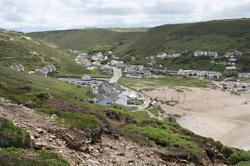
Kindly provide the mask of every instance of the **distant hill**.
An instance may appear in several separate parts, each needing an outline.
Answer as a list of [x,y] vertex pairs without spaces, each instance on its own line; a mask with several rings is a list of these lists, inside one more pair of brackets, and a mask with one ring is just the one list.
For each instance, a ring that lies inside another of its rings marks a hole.
[[183,24],[169,25],[165,25],[153,28],[144,33],[144,34],[133,41],[125,47],[121,47],[118,51],[123,54],[137,55],[141,55],[145,56],[150,55],[155,55],[161,51],[176,52],[180,52],[186,50],[194,51],[198,49],[205,50],[226,51],[235,49],[242,50],[250,50],[250,19],[234,19],[232,20],[225,20],[204,22]]
[[[192,53],[196,50],[217,51],[221,53],[234,50],[239,50],[243,52],[243,56],[238,57],[238,69],[242,72],[250,71],[250,66],[249,68],[250,60],[250,19],[233,19],[231,20],[222,20],[194,23],[170,25],[165,25],[153,28],[145,32],[145,33],[129,43],[118,48],[116,52],[122,59],[128,62],[136,64],[143,64],[147,65],[149,62],[156,67],[161,65],[173,69],[190,69],[207,70],[224,71],[225,65],[210,63],[211,59],[207,57],[194,57]],[[146,60],[146,56],[156,55],[160,52],[167,52],[168,54],[179,53],[184,53],[181,57],[162,60]],[[220,58],[219,62],[227,62],[227,59]],[[135,58],[131,60],[132,55]]]
[[[118,28],[96,29],[73,30],[55,31],[31,33],[27,35],[54,43],[61,48],[68,49],[73,49],[89,51],[103,51],[112,50],[125,61],[129,63],[146,65],[149,63],[156,67],[161,65],[173,69],[177,69],[181,68],[186,69],[212,70],[219,71],[224,71],[225,65],[218,65],[210,63],[211,59],[206,57],[193,57],[193,52],[196,50],[201,50],[225,52],[229,51],[238,50],[243,52],[245,56],[239,57],[239,62],[238,69],[243,72],[246,71],[250,71],[249,65],[250,63],[250,19],[232,19],[230,20],[220,20],[204,22],[180,24],[168,25],[164,25],[148,29],[146,28]],[[178,58],[162,60],[158,61],[146,60],[146,57],[152,55],[156,55],[160,52],[166,52],[170,54],[175,53],[180,53],[185,52],[184,56]],[[227,59],[221,59],[221,62],[227,62]],[[136,57],[133,59],[130,57]]]
[[140,30],[140,29],[133,28],[135,29],[125,29],[121,28],[107,29],[95,29],[91,28],[93,29],[83,29],[67,30],[57,31],[37,32],[26,34],[32,37],[39,38],[53,43],[62,48],[70,49],[83,50],[89,50],[90,48],[99,47],[99,48],[104,47],[114,48],[133,40],[138,37],[144,32],[145,32],[145,29]]
[[57,74],[64,75],[80,75],[86,72],[85,68],[75,63],[73,56],[65,53],[55,48],[54,44],[44,42],[39,40],[35,40],[31,38],[26,36],[22,33],[13,32],[2,30],[0,32],[0,66],[8,67],[14,64],[22,64],[25,68],[26,71],[34,70],[42,67],[46,65],[51,64],[55,65],[57,69]]

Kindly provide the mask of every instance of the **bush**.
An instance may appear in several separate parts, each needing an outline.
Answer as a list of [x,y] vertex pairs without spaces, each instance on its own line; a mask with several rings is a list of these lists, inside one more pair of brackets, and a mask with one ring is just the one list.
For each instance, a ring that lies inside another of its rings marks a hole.
[[1,149],[0,152],[0,165],[3,166],[9,166],[11,165],[16,166],[14,165],[21,166],[69,166],[69,164],[57,154],[47,150],[36,151],[34,150],[28,150],[11,148],[7,148],[5,149]]
[[100,121],[97,117],[93,115],[85,114],[77,112],[66,112],[62,110],[56,109],[43,108],[41,109],[37,109],[38,112],[41,112],[51,116],[51,115],[55,114],[57,116],[67,124],[68,124],[72,127],[74,127],[79,129],[83,129],[92,128],[90,129],[96,128],[100,126]]
[[250,162],[250,151],[239,151],[241,152],[237,152],[231,155],[228,160],[228,163],[232,165],[238,164],[238,163],[243,161]]
[[24,148],[31,148],[32,146],[32,142],[29,134],[23,129],[14,125],[12,122],[4,118],[0,118],[0,147],[3,148],[9,147]]

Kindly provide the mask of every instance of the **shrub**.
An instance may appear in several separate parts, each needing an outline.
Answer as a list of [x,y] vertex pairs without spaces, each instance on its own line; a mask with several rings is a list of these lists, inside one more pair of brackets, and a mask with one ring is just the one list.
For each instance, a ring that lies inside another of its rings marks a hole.
[[239,151],[241,152],[237,152],[231,155],[228,159],[228,163],[233,165],[237,164],[242,161],[245,161],[250,162],[250,151]]
[[0,118],[0,147],[2,148],[9,147],[24,148],[28,148],[32,147],[32,142],[29,134],[23,129],[14,125],[12,122],[4,118]]
[[12,148],[8,148],[4,149],[1,149],[0,152],[0,165],[3,166],[15,165],[22,166],[69,166],[69,164],[57,154],[47,150],[42,150],[38,151],[32,150],[28,150]]

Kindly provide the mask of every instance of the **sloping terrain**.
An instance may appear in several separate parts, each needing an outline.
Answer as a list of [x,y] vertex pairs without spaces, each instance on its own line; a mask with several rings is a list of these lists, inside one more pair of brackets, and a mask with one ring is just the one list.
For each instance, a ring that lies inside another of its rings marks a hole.
[[[12,63],[20,63],[28,67],[29,70],[34,68],[51,62],[48,57],[56,55],[59,60],[57,64],[59,74],[79,74],[75,71],[67,68],[67,63],[72,62],[72,69],[76,65],[70,55],[59,52],[59,51],[46,46],[41,47],[42,43],[35,41],[15,32],[2,32],[1,50],[5,53],[1,55],[0,72],[0,97],[5,98],[0,100],[0,116],[5,117],[14,122],[18,126],[25,128],[34,138],[35,144],[35,149],[48,149],[59,154],[38,152],[38,157],[31,161],[48,160],[52,157],[53,162],[67,164],[60,156],[72,165],[169,165],[211,165],[236,164],[242,161],[249,161],[250,155],[246,152],[224,146],[220,143],[210,139],[198,136],[191,132],[182,128],[171,118],[167,118],[163,120],[150,117],[147,110],[135,111],[136,110],[114,105],[106,107],[88,103],[93,98],[93,94],[90,88],[68,84],[50,77],[40,77],[23,72],[14,71],[8,67]],[[25,53],[34,47],[44,59],[36,61],[32,57],[29,64],[21,58],[28,58]],[[11,156],[8,161],[2,160],[5,165],[11,162],[24,162],[20,158],[20,153],[9,152],[7,148],[3,153]],[[158,107],[150,111],[154,113],[163,111]],[[10,57],[10,61],[5,61],[6,57]],[[51,164],[43,163],[40,165],[53,165]],[[25,44],[13,45],[20,42]],[[23,154],[29,154],[28,150]],[[12,143],[19,142],[14,140]],[[4,100],[9,99],[11,102]],[[46,54],[46,50],[50,52]],[[61,59],[66,57],[69,59]]]
[[121,53],[145,56],[151,55],[155,55],[162,51],[177,52],[181,52],[187,50],[191,51],[200,50],[225,51],[234,50],[234,49],[243,50],[249,50],[250,28],[250,19],[237,19],[233,20],[223,20],[213,21],[194,23],[183,24],[169,25],[165,25],[153,28],[148,31],[125,47],[119,50]]
[[[69,162],[74,165],[75,161],[68,159],[67,151],[71,151],[70,155],[75,155],[74,159],[79,162],[77,155],[81,160],[98,163],[101,165],[125,165],[129,163],[137,163],[137,165],[145,165],[145,162],[152,165],[175,163],[178,165],[185,165],[185,163],[195,163],[196,165],[214,163],[218,164],[227,163],[227,158],[235,151],[233,150],[213,141],[213,140],[200,137],[186,130],[181,128],[175,123],[171,122],[167,119],[163,121],[155,119],[150,117],[147,111],[135,111],[117,106],[107,107],[102,107],[94,105],[88,103],[88,99],[91,98],[91,91],[87,88],[74,86],[51,78],[37,77],[13,71],[1,66],[0,75],[1,82],[0,87],[0,96],[9,99],[13,102],[24,105],[25,107],[2,103],[2,111],[1,115],[6,117],[29,130],[35,138],[37,148],[42,148],[51,149],[60,154]],[[38,132],[43,134],[36,136]],[[31,108],[30,112],[26,107]],[[65,149],[56,148],[58,146]]]
[[54,43],[61,48],[79,50],[85,50],[85,51],[95,47],[100,48],[115,48],[128,42],[141,35],[144,31],[135,30],[131,31],[123,29],[113,29],[115,30],[109,29],[84,29],[82,30],[65,30],[59,31],[37,32],[27,34],[29,35],[29,36],[38,38]]
[[74,58],[72,56],[52,47],[54,45],[35,40],[30,38],[21,33],[5,31],[0,31],[0,65],[8,67],[14,64],[22,64],[26,72],[40,68],[46,65],[51,64],[55,65],[57,69],[57,74],[64,75],[82,75],[86,70],[81,66],[75,63]]

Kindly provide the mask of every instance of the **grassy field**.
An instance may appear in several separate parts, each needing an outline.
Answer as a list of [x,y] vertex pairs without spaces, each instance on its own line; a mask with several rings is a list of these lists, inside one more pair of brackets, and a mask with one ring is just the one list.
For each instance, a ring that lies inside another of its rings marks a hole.
[[142,79],[130,78],[122,77],[119,81],[119,83],[123,85],[132,89],[154,88],[159,87],[165,87],[163,86],[172,87],[184,86],[189,87],[207,87],[210,81],[208,80],[201,80],[193,78],[182,78],[171,76],[167,76],[165,77],[160,78]]

